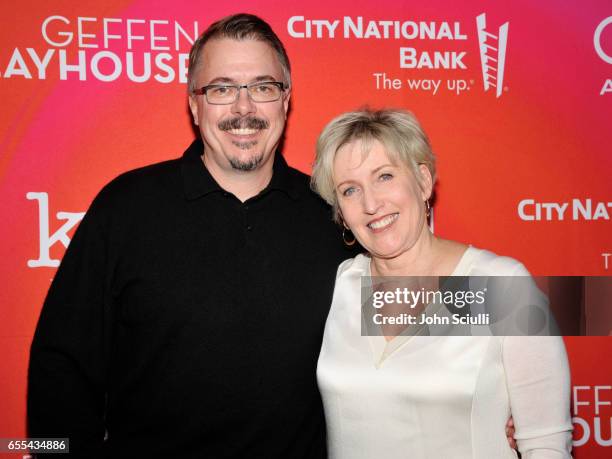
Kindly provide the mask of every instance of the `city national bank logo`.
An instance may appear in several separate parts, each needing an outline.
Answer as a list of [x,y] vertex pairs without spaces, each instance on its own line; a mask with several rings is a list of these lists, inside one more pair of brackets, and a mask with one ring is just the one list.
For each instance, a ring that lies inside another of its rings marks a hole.
[[588,221],[611,221],[612,201],[599,201],[589,198],[583,199],[575,198],[570,201],[562,202],[539,202],[533,199],[524,199],[519,202],[517,208],[517,212],[520,219],[524,221],[559,221],[570,220],[577,221],[581,220]]
[[[383,92],[403,92],[435,95],[449,93],[458,96],[469,93],[479,85],[481,71],[484,91],[496,94],[497,99],[508,89],[504,84],[504,74],[506,66],[506,51],[508,39],[508,21],[496,29],[487,23],[487,15],[483,13],[476,17],[476,28],[473,16],[466,22],[443,18],[436,19],[412,17],[384,17],[370,18],[363,16],[322,17],[290,16],[287,21],[287,34],[295,40],[340,41],[355,45],[353,49],[361,49],[365,56],[370,55],[377,68],[367,71],[375,90]],[[392,66],[379,58],[396,44],[396,59]],[[379,42],[374,46],[359,46],[360,41]]]
[[503,86],[509,23],[507,22],[494,31],[487,30],[486,17],[485,12],[476,18],[483,82],[485,92],[495,88],[495,92],[497,99],[501,96],[505,86]]

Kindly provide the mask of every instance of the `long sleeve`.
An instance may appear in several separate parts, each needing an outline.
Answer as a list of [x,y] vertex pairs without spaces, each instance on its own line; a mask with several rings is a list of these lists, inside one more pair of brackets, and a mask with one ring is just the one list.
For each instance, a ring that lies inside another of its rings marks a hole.
[[512,414],[516,428],[515,437],[523,459],[551,459],[570,458],[572,425],[570,415],[570,382],[568,361],[562,338],[557,336],[544,337],[536,336],[511,336],[504,338],[503,357]]
[[108,255],[104,219],[94,203],[77,230],[57,272],[45,301],[35,333],[31,349],[28,379],[28,423],[29,437],[66,437],[70,438],[70,450],[73,457],[96,457],[100,454],[105,432],[104,419],[110,321]]

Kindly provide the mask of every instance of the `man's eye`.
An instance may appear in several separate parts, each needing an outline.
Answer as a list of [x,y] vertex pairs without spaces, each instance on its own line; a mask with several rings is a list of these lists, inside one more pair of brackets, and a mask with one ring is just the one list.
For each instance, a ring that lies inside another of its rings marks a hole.
[[216,96],[221,96],[226,95],[230,93],[232,88],[228,86],[220,86],[212,88],[212,94]]
[[265,83],[261,84],[259,84],[254,86],[254,90],[259,93],[264,94],[271,92],[274,90],[275,86],[271,84]]

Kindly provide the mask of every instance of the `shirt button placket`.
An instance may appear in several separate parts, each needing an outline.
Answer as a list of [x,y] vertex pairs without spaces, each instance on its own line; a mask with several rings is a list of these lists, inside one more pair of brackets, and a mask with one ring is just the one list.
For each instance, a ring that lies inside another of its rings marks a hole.
[[243,211],[243,215],[244,227],[247,232],[249,232],[253,230],[253,226],[250,222],[249,216],[248,213],[249,209],[249,205],[244,205],[242,211]]

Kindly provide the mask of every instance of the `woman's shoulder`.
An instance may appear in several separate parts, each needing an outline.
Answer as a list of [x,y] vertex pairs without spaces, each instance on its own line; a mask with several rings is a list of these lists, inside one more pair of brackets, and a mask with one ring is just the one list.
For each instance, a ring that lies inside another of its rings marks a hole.
[[474,276],[480,275],[483,276],[529,276],[530,274],[526,267],[519,261],[511,257],[498,255],[490,251],[469,246],[464,255],[460,263],[460,270]]
[[370,257],[364,254],[358,254],[357,256],[343,261],[339,266],[337,272],[337,279],[341,277],[350,273],[354,273],[360,276],[369,275],[370,269]]

